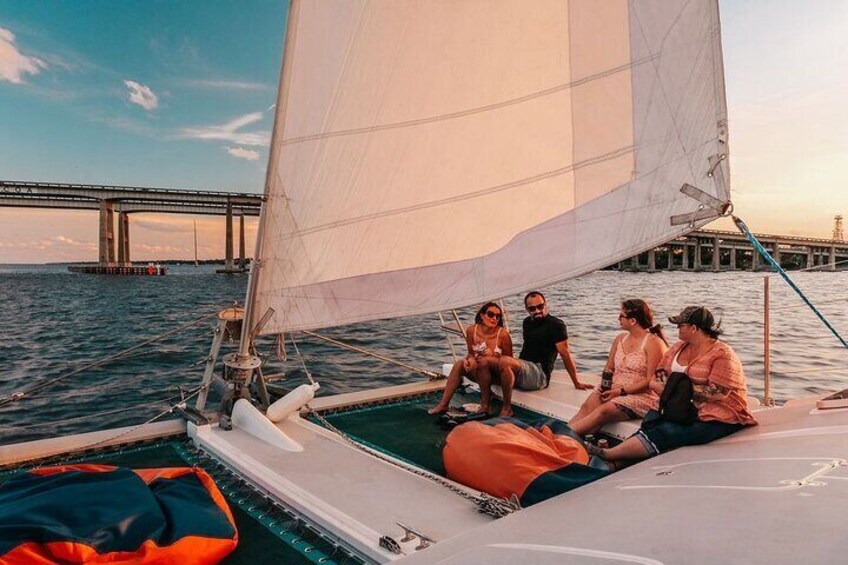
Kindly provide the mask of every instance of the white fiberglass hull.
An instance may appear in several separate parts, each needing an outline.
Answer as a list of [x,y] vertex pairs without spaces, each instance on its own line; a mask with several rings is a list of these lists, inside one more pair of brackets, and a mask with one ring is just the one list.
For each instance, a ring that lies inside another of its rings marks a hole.
[[[831,560],[846,553],[848,544],[840,533],[848,496],[848,410],[818,411],[814,399],[755,411],[761,424],[709,445],[680,449],[643,462],[611,476],[496,521],[477,513],[474,505],[439,485],[360,452],[331,432],[303,420],[284,421],[279,427],[304,445],[303,452],[285,453],[257,440],[207,427],[194,434],[199,445],[225,459],[230,465],[376,562],[407,560],[412,563],[597,563],[616,561],[640,563],[771,563]],[[564,375],[555,375],[554,386],[545,393],[517,394],[516,403],[566,420],[586,394],[565,386]],[[378,544],[384,534],[399,540],[403,534],[400,522],[436,540],[435,545],[416,551],[417,539],[404,544],[400,554],[388,552]],[[324,408],[377,396],[381,391],[318,399]],[[628,422],[616,428],[617,435],[631,433],[638,423]],[[401,394],[433,385],[405,385]]]
[[481,529],[452,538],[408,559],[408,563],[522,563],[547,564],[624,562],[648,564],[665,563],[841,563],[848,552],[848,541],[843,532],[848,503],[848,410],[816,411],[814,398],[756,412],[760,425],[707,445],[679,449],[641,463],[620,472],[497,521]]

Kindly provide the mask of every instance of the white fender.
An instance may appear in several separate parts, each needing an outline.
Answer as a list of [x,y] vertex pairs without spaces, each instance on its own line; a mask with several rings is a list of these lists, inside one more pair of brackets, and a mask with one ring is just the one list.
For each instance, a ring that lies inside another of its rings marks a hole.
[[303,452],[303,446],[288,436],[247,400],[242,398],[237,401],[233,408],[231,419],[233,426],[242,430],[262,441],[286,451],[295,452]]
[[272,404],[266,411],[267,418],[273,422],[280,422],[285,419],[298,412],[302,407],[313,399],[316,391],[320,388],[317,382],[313,384],[304,384],[299,386]]

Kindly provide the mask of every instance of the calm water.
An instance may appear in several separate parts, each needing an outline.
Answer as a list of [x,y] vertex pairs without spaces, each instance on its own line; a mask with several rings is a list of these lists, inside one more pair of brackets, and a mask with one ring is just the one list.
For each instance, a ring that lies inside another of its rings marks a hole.
[[[65,266],[0,266],[0,311],[5,315],[0,331],[0,397],[70,371],[244,299],[247,277],[216,275],[213,267],[172,267],[167,277],[99,277],[67,273]],[[723,318],[724,337],[738,352],[745,366],[752,394],[761,395],[763,363],[762,289],[763,273],[628,273],[600,272],[555,286],[546,291],[554,314],[566,319],[579,371],[599,373],[617,329],[617,316],[620,300],[637,296],[648,300],[662,320],[689,304],[705,304]],[[33,397],[0,409],[0,444],[141,422],[162,411],[165,405],[134,407],[179,395],[177,386],[195,387],[199,382],[211,341],[213,320],[153,345],[128,359],[77,375]],[[772,391],[778,401],[848,387],[847,352],[777,276],[772,275]],[[450,357],[435,315],[363,324],[324,332],[350,343],[379,351],[416,366],[436,369]],[[422,378],[405,370],[302,337],[298,341],[309,369],[322,385],[321,395],[407,382]],[[848,273],[797,273],[792,276],[842,333],[848,333]],[[290,346],[288,362],[278,362],[270,356],[265,374],[285,371],[291,387],[306,380]],[[521,297],[511,297],[506,304],[515,317],[521,316]],[[259,350],[270,354],[272,342],[262,342]],[[87,419],[86,414],[112,412]],[[677,330],[668,328],[672,340]]]

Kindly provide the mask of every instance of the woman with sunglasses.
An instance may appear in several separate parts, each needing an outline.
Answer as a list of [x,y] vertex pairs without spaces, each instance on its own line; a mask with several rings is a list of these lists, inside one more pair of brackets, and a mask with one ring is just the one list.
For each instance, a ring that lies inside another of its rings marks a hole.
[[645,301],[638,299],[631,299],[622,302],[618,320],[620,328],[625,331],[614,339],[604,371],[612,371],[612,387],[607,390],[595,389],[569,423],[572,430],[581,435],[595,432],[607,423],[645,417],[649,410],[657,409],[658,395],[649,387],[655,371],[669,345],[659,324],[654,324],[652,311]]
[[491,397],[491,378],[498,375],[498,366],[501,356],[513,356],[512,338],[503,323],[503,312],[496,302],[488,302],[480,308],[475,317],[475,324],[466,328],[466,339],[468,354],[461,360],[456,362],[448,376],[442,399],[438,405],[428,410],[428,414],[439,414],[447,411],[454,394],[465,376],[478,383],[481,391],[481,411],[488,411]]
[[691,401],[697,411],[694,420],[685,423],[673,421],[655,410],[649,411],[637,432],[619,445],[609,449],[590,448],[590,452],[606,460],[614,470],[631,462],[653,456],[681,446],[703,444],[728,435],[756,422],[747,407],[747,390],[743,368],[737,355],[730,346],[719,340],[721,330],[708,309],[701,306],[689,306],[669,320],[677,326],[680,340],[665,353],[650,387],[658,394],[662,394],[668,375],[675,372],[685,373],[692,384],[693,394]]

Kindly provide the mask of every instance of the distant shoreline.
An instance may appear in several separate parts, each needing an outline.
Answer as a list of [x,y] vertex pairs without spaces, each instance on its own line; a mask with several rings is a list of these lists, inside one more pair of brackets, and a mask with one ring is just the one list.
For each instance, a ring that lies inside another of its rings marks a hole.
[[[133,261],[133,265],[145,265],[149,263],[156,263],[164,265],[193,265],[195,260],[186,260],[172,259],[170,260],[151,260]],[[89,265],[96,264],[96,261],[76,261],[72,262],[63,261],[59,262],[35,263],[20,264],[18,263],[11,263],[7,265],[42,265],[46,266],[65,265]],[[225,259],[211,259],[209,260],[197,260],[198,265],[225,265]],[[252,262],[249,257],[246,261],[248,265]],[[237,258],[234,263],[238,262]]]

